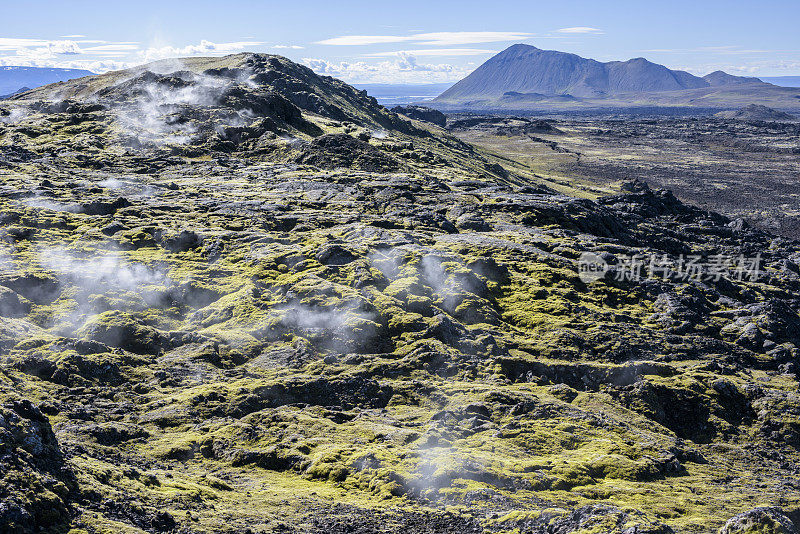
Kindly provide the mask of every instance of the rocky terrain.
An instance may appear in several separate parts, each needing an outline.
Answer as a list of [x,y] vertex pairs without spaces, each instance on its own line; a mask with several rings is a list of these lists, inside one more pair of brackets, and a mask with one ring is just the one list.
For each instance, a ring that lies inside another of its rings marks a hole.
[[722,213],[734,219],[740,218],[764,230],[793,239],[800,239],[800,163],[800,128],[797,123],[741,117],[734,119],[723,119],[712,115],[670,116],[598,115],[527,117],[451,115],[447,127],[461,139],[479,146],[495,155],[494,161],[501,162],[511,171],[524,174],[533,181],[564,193],[592,198],[618,192],[623,182],[635,179],[645,181],[653,187],[671,189],[680,200]]
[[[611,196],[562,194],[515,160],[477,148],[435,125],[389,112],[364,93],[276,56],[245,54],[162,63],[30,91],[0,105],[0,532],[114,532],[545,533],[796,532],[800,505],[800,397],[798,391],[800,246],[713,212],[684,204],[670,193],[631,180]],[[562,125],[510,118],[509,127],[563,135]],[[665,269],[636,277],[625,258],[650,258]],[[588,280],[582,268],[587,257],[606,264],[605,276]],[[721,266],[726,269],[684,272],[685,259]],[[492,119],[476,123],[491,133],[505,124]],[[736,270],[745,258],[758,258],[758,269]]]
[[446,127],[447,119],[444,114],[437,110],[423,106],[409,105],[407,106],[397,106],[391,109],[393,112],[404,115],[410,118],[435,124],[441,127]]

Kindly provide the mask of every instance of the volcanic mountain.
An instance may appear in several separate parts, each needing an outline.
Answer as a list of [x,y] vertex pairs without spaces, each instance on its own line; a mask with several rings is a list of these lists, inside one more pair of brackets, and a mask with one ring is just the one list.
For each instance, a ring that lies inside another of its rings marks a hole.
[[[15,138],[14,145],[34,152],[91,151],[96,157],[87,159],[85,165],[97,165],[112,153],[138,157],[142,152],[190,156],[242,152],[265,160],[317,165],[324,168],[351,167],[366,170],[393,171],[424,167],[427,172],[447,165],[493,175],[485,159],[466,144],[430,124],[388,111],[368,94],[334,78],[316,75],[311,69],[276,55],[244,53],[224,57],[163,60],[130,69],[53,84],[14,95],[0,106],[0,123],[29,133]],[[56,133],[66,126],[72,135],[62,136]],[[76,146],[90,136],[90,146]]]
[[775,107],[798,107],[797,99],[790,98],[800,91],[777,87],[755,78],[733,76],[720,71],[701,77],[653,63],[644,58],[636,58],[625,61],[600,62],[569,53],[541,49],[525,44],[516,44],[489,59],[471,74],[434,99],[433,104],[442,107],[523,107],[545,103],[549,105],[575,105],[581,103],[605,103],[609,105],[711,105],[726,104],[711,96],[735,94],[782,96],[785,101]]

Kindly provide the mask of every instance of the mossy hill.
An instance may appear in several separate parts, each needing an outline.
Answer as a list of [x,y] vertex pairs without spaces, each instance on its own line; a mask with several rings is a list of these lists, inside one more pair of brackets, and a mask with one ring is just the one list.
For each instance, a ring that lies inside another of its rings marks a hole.
[[[551,533],[790,532],[800,503],[799,246],[633,182],[619,196],[583,199],[557,194],[524,175],[513,172],[440,128],[389,112],[364,93],[276,56],[250,54],[160,64],[41,88],[0,105],[0,532],[146,532],[520,532]],[[619,275],[625,257],[692,258],[759,258],[760,274],[635,279]],[[605,278],[589,284],[579,276],[578,259],[589,251],[611,266]]]

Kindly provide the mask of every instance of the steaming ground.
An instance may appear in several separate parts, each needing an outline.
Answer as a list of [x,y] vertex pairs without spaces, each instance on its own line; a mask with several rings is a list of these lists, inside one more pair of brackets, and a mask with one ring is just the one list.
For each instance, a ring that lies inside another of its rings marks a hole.
[[[0,532],[295,532],[439,532],[630,533],[790,531],[800,500],[800,398],[798,391],[800,248],[720,215],[681,204],[671,194],[631,182],[623,195],[590,200],[560,195],[496,166],[443,130],[391,114],[337,80],[318,78],[286,60],[256,55],[168,64],[51,89],[71,98],[72,111],[26,100],[32,115],[0,132]],[[579,278],[577,259],[586,251],[603,256],[616,273],[624,256],[761,255],[763,276],[755,280],[727,276],[708,280],[606,279],[588,285]],[[132,109],[142,118],[134,127],[154,134],[139,146],[124,141],[113,125]],[[271,127],[231,131],[236,117]],[[176,115],[198,117],[184,123],[161,120]]]
[[[232,77],[219,77],[197,74],[185,69],[180,62],[175,62],[168,67],[160,71],[164,77],[159,78],[150,71],[118,84],[110,92],[127,96],[127,87],[135,86],[136,98],[124,103],[117,112],[117,123],[123,131],[131,133],[139,141],[151,142],[158,145],[169,144],[188,144],[198,132],[198,127],[182,118],[181,112],[188,109],[211,108],[219,105],[227,90],[241,84],[251,87],[246,71]],[[255,115],[250,109],[244,109],[223,114],[222,121],[225,125],[216,129],[216,133],[224,135],[225,128],[231,127],[236,128],[246,127],[254,120]]]
[[114,309],[126,311],[139,311],[158,306],[177,289],[177,285],[172,282],[165,273],[142,263],[128,261],[123,254],[110,245],[111,249],[100,254],[92,253],[85,255],[59,247],[47,248],[39,254],[39,264],[45,271],[54,275],[59,287],[71,287],[68,302],[64,307],[64,314],[53,313],[53,330],[64,336],[75,336],[79,329],[98,314]]

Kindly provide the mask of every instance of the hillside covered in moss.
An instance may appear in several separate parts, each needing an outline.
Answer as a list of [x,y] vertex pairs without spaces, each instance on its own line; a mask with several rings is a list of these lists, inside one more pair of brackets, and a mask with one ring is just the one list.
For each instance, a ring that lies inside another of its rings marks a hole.
[[[796,532],[800,502],[800,394],[798,390],[800,245],[678,201],[672,194],[632,181],[620,195],[591,198],[568,197],[519,174],[437,126],[389,112],[366,94],[277,56],[244,54],[169,62],[52,85],[0,103],[0,532],[88,533],[317,533],[565,533]],[[609,270],[596,281],[580,275],[581,257],[602,260]],[[687,272],[680,268],[688,257],[707,267],[731,258],[724,271]],[[735,260],[755,259],[759,269],[737,272]],[[627,271],[639,257],[642,277]],[[653,261],[672,267],[653,275]]]

